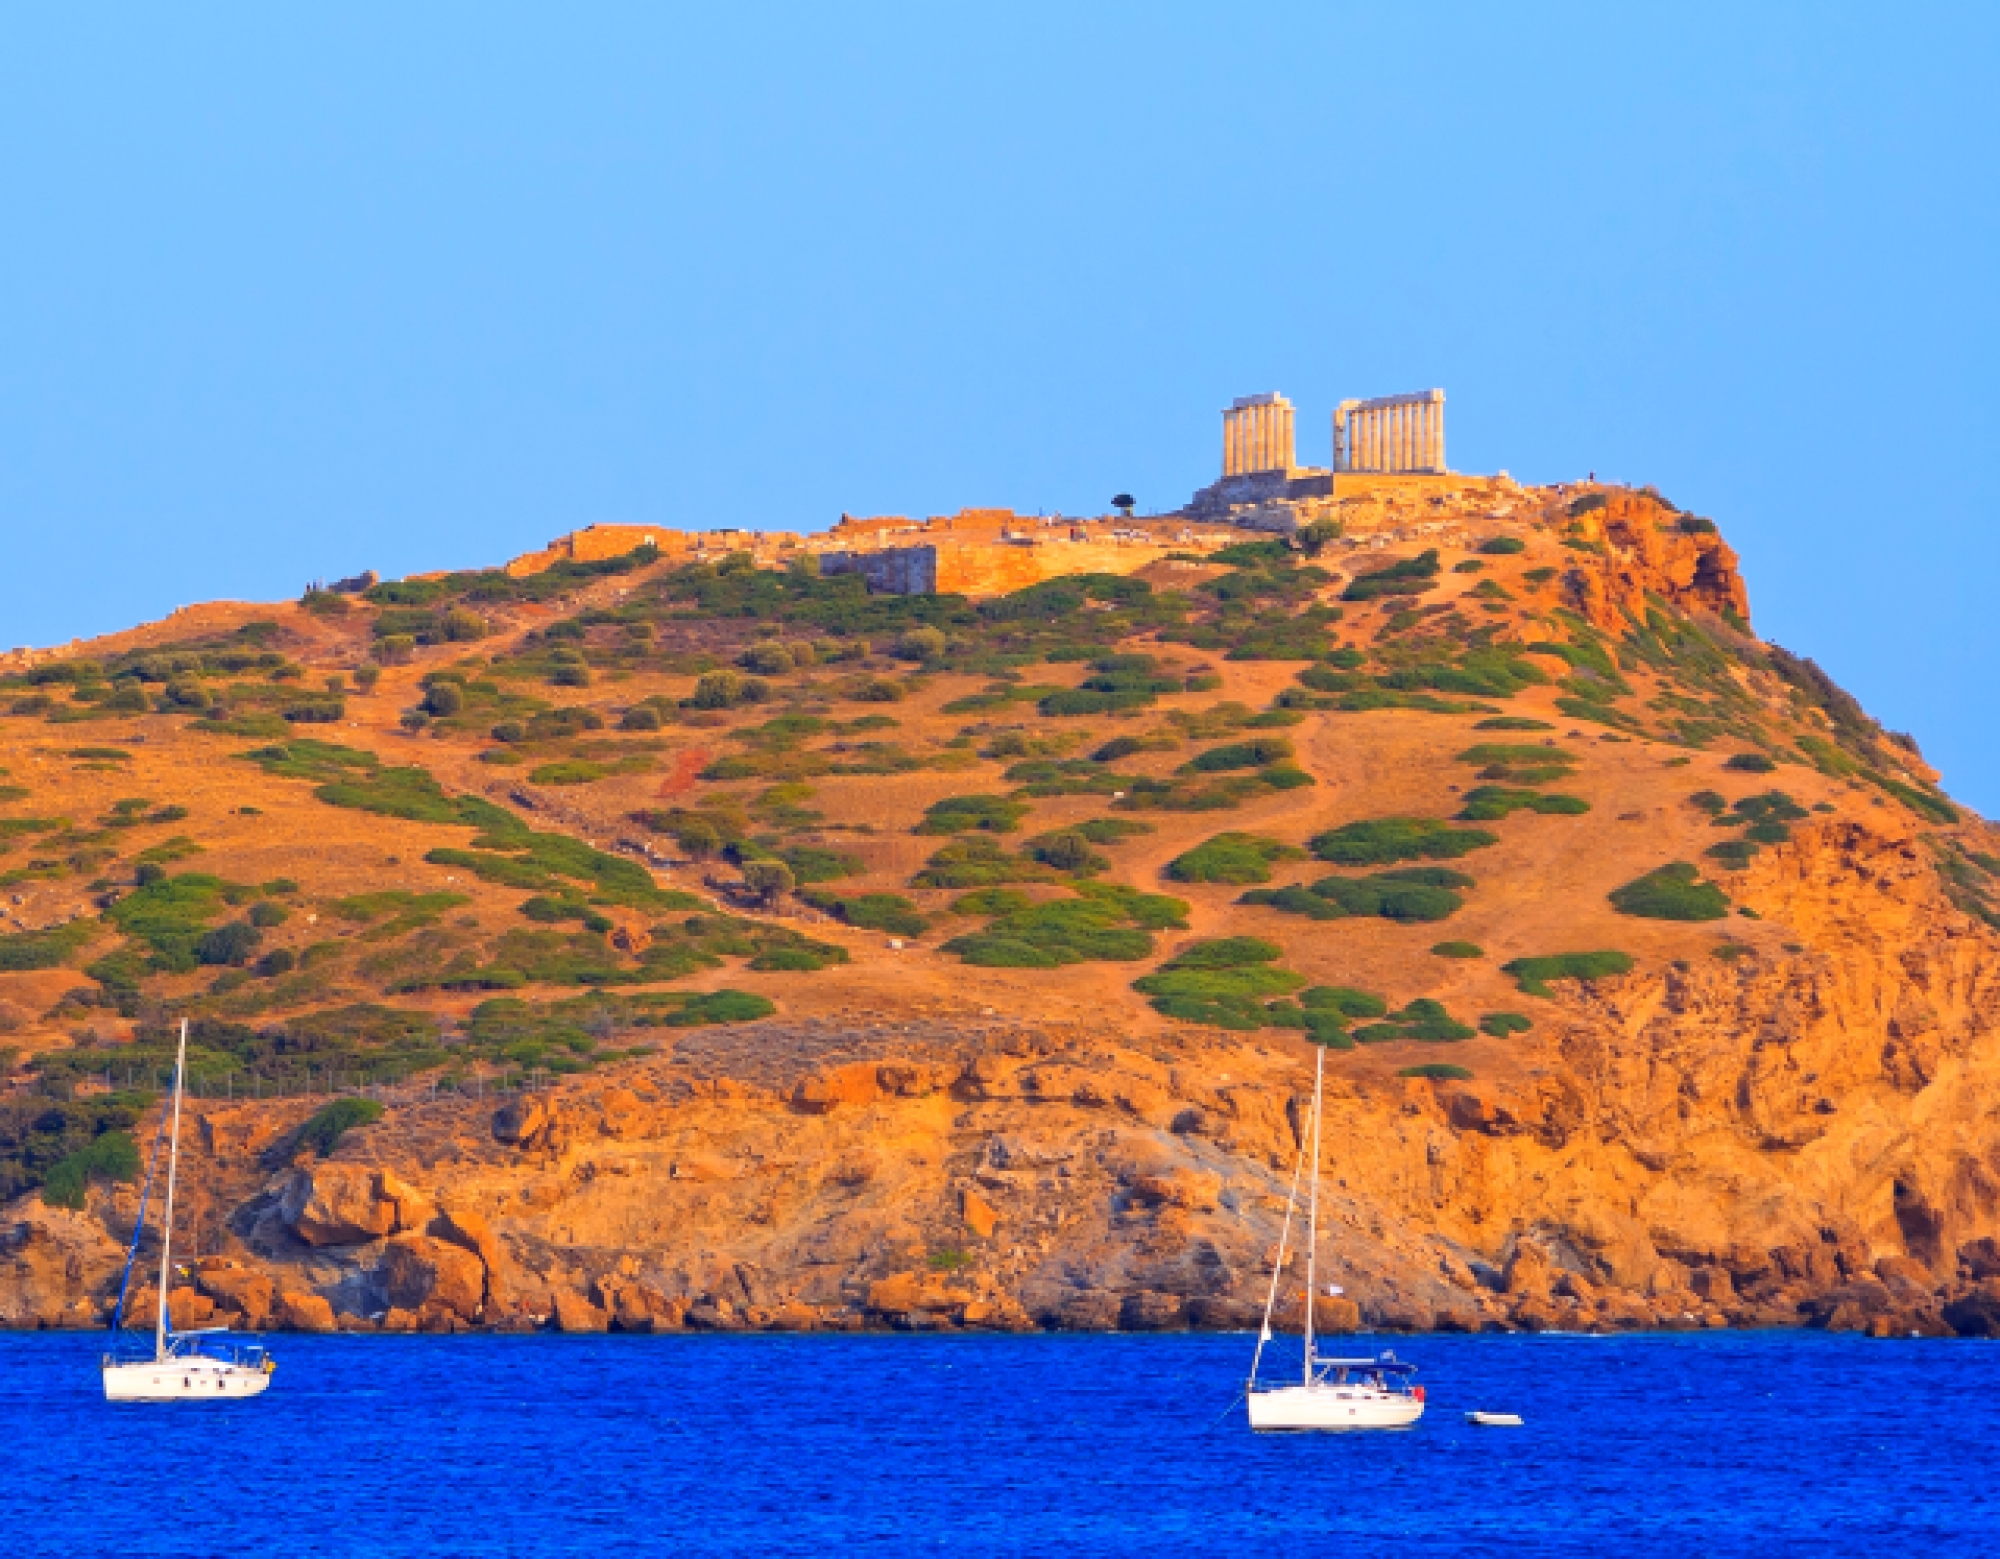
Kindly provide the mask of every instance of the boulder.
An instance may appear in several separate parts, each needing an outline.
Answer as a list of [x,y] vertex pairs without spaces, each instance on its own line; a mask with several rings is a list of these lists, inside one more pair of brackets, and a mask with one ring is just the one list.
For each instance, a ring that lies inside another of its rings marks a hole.
[[1033,1329],[1033,1321],[1027,1311],[1013,1297],[997,1295],[989,1299],[976,1300],[965,1306],[959,1315],[960,1324],[970,1327],[988,1330],[1021,1331]]
[[1550,1297],[1553,1275],[1548,1257],[1541,1247],[1523,1240],[1518,1245],[1503,1269],[1502,1290],[1510,1296],[1546,1300]]
[[1935,1280],[1929,1268],[1908,1256],[1890,1255],[1878,1259],[1874,1264],[1875,1275],[1893,1291],[1898,1280],[1927,1293],[1935,1287]]
[[1159,1173],[1142,1173],[1133,1177],[1130,1188],[1134,1201],[1151,1206],[1168,1206],[1190,1210],[1212,1210],[1217,1206],[1221,1188],[1220,1177],[1210,1172],[1177,1169]]
[[1728,1269],[1718,1266],[1704,1266],[1691,1270],[1688,1280],[1690,1291],[1710,1304],[1725,1306],[1734,1303],[1736,1298],[1735,1286]]
[[424,1227],[434,1211],[426,1198],[387,1171],[372,1170],[362,1166],[335,1162],[293,1172],[280,1193],[280,1215],[303,1242],[318,1247],[353,1245]]
[[495,1112],[491,1128],[493,1136],[501,1143],[525,1148],[535,1146],[547,1135],[553,1124],[553,1111],[546,1095],[538,1093],[520,1093],[510,1099]]
[[1988,1279],[1971,1291],[1943,1305],[1942,1317],[1956,1335],[1963,1337],[2000,1337],[2000,1280]]
[[2000,1241],[1989,1236],[1966,1242],[1959,1247],[1957,1257],[1960,1269],[1967,1280],[1975,1282],[1991,1278],[2000,1278]]
[[269,1324],[285,1330],[320,1333],[333,1332],[337,1327],[331,1304],[319,1296],[280,1290],[276,1294],[271,1307]]
[[880,1096],[879,1069],[877,1063],[856,1063],[827,1070],[802,1079],[793,1090],[791,1101],[794,1108],[809,1114],[827,1114],[842,1106],[857,1106],[874,1102]]
[[554,1298],[553,1318],[556,1329],[565,1333],[584,1333],[603,1332],[608,1329],[610,1319],[605,1312],[582,1295],[564,1290],[557,1292]]
[[196,1281],[202,1293],[227,1312],[242,1318],[253,1327],[264,1324],[271,1311],[276,1291],[274,1282],[262,1273],[239,1267],[213,1267],[204,1265],[196,1274]]
[[428,1307],[438,1307],[470,1322],[482,1313],[485,1270],[478,1256],[458,1245],[424,1234],[401,1234],[389,1240],[376,1273],[392,1308],[415,1311]]
[[510,1265],[505,1248],[482,1215],[468,1208],[445,1207],[431,1220],[428,1230],[430,1234],[471,1252],[480,1259],[485,1273],[484,1303],[490,1308],[506,1305],[511,1296],[508,1278]]
[[968,1229],[978,1238],[987,1239],[993,1235],[999,1220],[998,1212],[974,1190],[966,1189],[962,1194],[962,1217]]

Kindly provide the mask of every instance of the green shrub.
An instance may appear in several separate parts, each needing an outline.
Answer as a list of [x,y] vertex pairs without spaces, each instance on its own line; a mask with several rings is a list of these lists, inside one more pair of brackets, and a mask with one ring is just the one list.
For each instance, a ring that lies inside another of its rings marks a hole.
[[1518,555],[1526,550],[1526,543],[1518,538],[1507,536],[1498,536],[1487,539],[1476,549],[1482,554],[1496,556]]
[[1455,829],[1439,819],[1391,817],[1347,824],[1314,837],[1307,844],[1314,854],[1333,864],[1348,866],[1387,864],[1417,859],[1440,860],[1455,859],[1498,842],[1498,836],[1482,829]]
[[1419,1064],[1399,1069],[1396,1075],[1403,1077],[1460,1081],[1472,1079],[1475,1074],[1468,1068],[1456,1064],[1431,1062]]
[[1002,887],[981,888],[963,895],[950,906],[953,913],[968,917],[991,918],[1020,913],[1032,908],[1033,901],[1025,894],[1015,889]]
[[1244,894],[1238,902],[1271,907],[1317,920],[1335,920],[1352,916],[1373,917],[1408,923],[1441,921],[1464,905],[1453,888],[1471,887],[1473,879],[1439,868],[1412,868],[1376,874],[1365,878],[1329,877],[1309,886],[1254,891]]
[[1759,845],[1739,838],[1725,840],[1710,847],[1703,852],[1705,857],[1716,861],[1727,869],[1736,870],[1745,869],[1759,852]]
[[1503,1011],[1484,1014],[1480,1020],[1480,1030],[1491,1037],[1505,1038],[1515,1033],[1528,1032],[1533,1026],[1530,1019],[1521,1014]]
[[1004,833],[1016,831],[1022,819],[1030,809],[1026,803],[995,795],[963,795],[943,798],[926,809],[925,817],[913,831],[919,834],[947,834],[977,831]]
[[[1134,982],[1134,989],[1149,997],[1155,1010],[1178,1020],[1240,1030],[1269,1026],[1273,1016],[1267,1004],[1269,998],[1289,995],[1305,983],[1301,975],[1268,966],[1283,954],[1274,944],[1248,937],[1234,937],[1194,944],[1158,970]],[[1330,1007],[1324,1010],[1337,1016],[1337,1009]]]
[[1304,771],[1283,763],[1266,768],[1208,779],[1184,775],[1165,780],[1142,778],[1132,781],[1125,797],[1112,803],[1120,809],[1189,812],[1232,809],[1269,791],[1283,791],[1312,786],[1316,781]]
[[964,889],[994,886],[1008,883],[1050,880],[1052,872],[1039,864],[1011,853],[990,836],[956,839],[933,854],[924,870],[912,879],[912,885],[924,888]]
[[779,856],[791,869],[799,885],[808,886],[863,874],[867,867],[859,857],[819,847],[807,846],[792,846],[779,851]]
[[1456,818],[1467,821],[1489,821],[1506,819],[1514,811],[1524,809],[1548,815],[1582,815],[1590,810],[1590,804],[1581,798],[1564,794],[1544,794],[1529,790],[1482,785],[1465,793],[1463,806]]
[[1087,837],[1080,832],[1072,830],[1059,830],[1030,842],[1024,850],[1042,864],[1062,874],[1074,876],[1088,876],[1109,869],[1109,859],[1093,850]]
[[1351,602],[1369,601],[1387,595],[1414,595],[1435,588],[1435,578],[1440,571],[1437,550],[1428,549],[1416,557],[1395,562],[1384,568],[1357,577],[1346,586],[1340,599]]
[[1453,940],[1441,942],[1432,946],[1430,950],[1436,956],[1458,959],[1479,959],[1485,956],[1485,950],[1476,944],[1466,941]]
[[1411,1002],[1401,1011],[1388,1014],[1384,1021],[1368,1024],[1352,1030],[1352,1038],[1360,1043],[1390,1043],[1404,1041],[1435,1043],[1453,1043],[1472,1038],[1477,1030],[1452,1019],[1442,1004],[1431,998],[1421,998]]
[[1762,753],[1745,752],[1732,755],[1723,765],[1725,769],[1738,772],[1761,774],[1773,772],[1776,767],[1774,761]]
[[1525,717],[1497,716],[1476,722],[1474,730],[1519,731],[1544,731],[1556,729],[1550,723]]
[[1381,1017],[1387,1013],[1388,1005],[1382,998],[1356,988],[1341,986],[1316,986],[1301,992],[1297,1001],[1307,1010],[1331,1011],[1350,1019],[1365,1019]]
[[1549,981],[1572,979],[1588,981],[1624,974],[1633,967],[1633,959],[1619,950],[1567,953],[1515,959],[1502,966],[1501,972],[1513,976],[1524,993],[1544,998],[1553,996]]
[[1206,750],[1181,767],[1183,773],[1208,773],[1268,767],[1275,764],[1288,763],[1294,758],[1293,744],[1281,738],[1266,737]]
[[763,641],[751,645],[739,654],[736,662],[746,671],[766,676],[782,675],[794,669],[794,658],[781,642]]
[[801,899],[859,929],[876,931],[895,936],[914,937],[922,935],[929,927],[929,921],[907,897],[889,893],[842,895],[826,889],[810,889],[799,893]]
[[659,731],[662,727],[662,720],[658,710],[648,705],[640,704],[626,710],[619,721],[620,728],[627,731],[644,732]]
[[1609,896],[1616,910],[1635,917],[1679,921],[1708,921],[1728,916],[1729,900],[1718,887],[1700,879],[1697,867],[1687,863],[1669,863],[1615,890]]
[[1250,833],[1229,832],[1217,835],[1172,860],[1165,869],[1167,877],[1180,882],[1243,885],[1270,881],[1272,864],[1306,858],[1304,849]]
[[46,1204],[81,1211],[86,1203],[87,1184],[93,1179],[129,1182],[137,1178],[140,1168],[140,1156],[132,1137],[124,1130],[106,1130],[83,1146],[66,1154],[48,1168],[41,1184],[42,1199]]
[[79,918],[46,930],[0,934],[0,972],[9,972],[60,968],[80,952],[94,934],[95,928],[90,921]]
[[337,1099],[321,1108],[302,1125],[295,1140],[297,1149],[311,1148],[320,1159],[330,1155],[347,1131],[372,1124],[384,1114],[383,1106],[375,1100],[355,1097]]
[[1540,768],[1569,769],[1580,761],[1575,754],[1559,747],[1527,744],[1482,743],[1467,749],[1456,755],[1459,762],[1497,767],[1519,765]]
[[234,921],[215,928],[202,935],[195,945],[196,957],[201,964],[213,966],[233,966],[242,964],[261,942],[261,933],[255,926],[243,921]]
[[1044,968],[1094,961],[1131,961],[1150,956],[1154,946],[1149,932],[1179,926],[1188,908],[1184,901],[1106,885],[1078,884],[1073,899],[1051,901],[999,916],[980,931],[955,937],[943,946],[967,963],[986,966]]
[[585,760],[564,760],[534,767],[528,775],[530,782],[541,785],[565,786],[591,783],[605,778],[611,771],[603,765]]

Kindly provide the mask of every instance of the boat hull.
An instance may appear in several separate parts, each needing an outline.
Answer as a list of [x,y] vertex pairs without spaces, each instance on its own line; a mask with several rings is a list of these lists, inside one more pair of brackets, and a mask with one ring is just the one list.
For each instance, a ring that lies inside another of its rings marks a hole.
[[1247,1399],[1251,1428],[1263,1432],[1316,1431],[1395,1430],[1412,1427],[1423,1416],[1424,1404],[1414,1397],[1395,1392],[1357,1391],[1350,1388],[1294,1386],[1250,1393]]
[[268,1388],[271,1376],[266,1369],[211,1360],[193,1359],[171,1359],[160,1361],[107,1362],[103,1369],[104,1390],[108,1401],[232,1400],[259,1395]]

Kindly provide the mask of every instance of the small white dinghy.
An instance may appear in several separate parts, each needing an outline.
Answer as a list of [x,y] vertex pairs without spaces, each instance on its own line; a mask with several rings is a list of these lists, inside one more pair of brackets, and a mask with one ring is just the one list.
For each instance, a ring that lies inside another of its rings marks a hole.
[[[1320,1132],[1323,1097],[1324,1048],[1316,1047],[1315,1083],[1310,1123],[1294,1174],[1265,1314],[1246,1392],[1250,1426],[1257,1431],[1336,1431],[1406,1429],[1417,1423],[1424,1413],[1424,1390],[1410,1381],[1417,1367],[1385,1352],[1378,1358],[1328,1358],[1316,1353],[1314,1330]],[[1265,1385],[1258,1378],[1263,1352],[1273,1339],[1271,1323],[1280,1292],[1303,1167],[1309,1154],[1312,1165],[1303,1303],[1303,1372],[1295,1384]]]
[[1470,1411],[1465,1414],[1466,1422],[1476,1425],[1491,1427],[1523,1427],[1523,1420],[1519,1414],[1478,1411]]
[[[171,1328],[168,1297],[172,1272],[171,1244],[180,1121],[186,1057],[187,1021],[182,1020],[170,1111],[163,1110],[161,1128],[166,1132],[171,1113],[171,1129],[153,1356],[124,1358],[108,1351],[101,1360],[105,1398],[112,1401],[224,1400],[258,1395],[267,1389],[275,1364],[260,1346],[249,1344],[232,1347],[218,1340],[229,1334],[226,1327],[179,1332]],[[133,1266],[145,1225],[145,1211],[161,1144],[157,1137],[112,1324],[114,1343],[122,1323]]]

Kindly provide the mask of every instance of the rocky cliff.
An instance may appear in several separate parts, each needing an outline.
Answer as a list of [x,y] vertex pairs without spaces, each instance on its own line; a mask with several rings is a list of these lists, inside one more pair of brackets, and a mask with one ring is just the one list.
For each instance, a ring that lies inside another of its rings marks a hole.
[[1883,731],[1811,663],[1756,638],[1735,556],[1712,526],[1650,493],[1449,483],[1349,498],[1341,526],[995,597],[881,599],[791,567],[629,558],[427,580],[140,630],[11,677],[0,856],[14,923],[0,943],[14,1090],[0,1101],[0,1313],[16,1324],[86,1324],[103,1316],[133,1221],[171,1024],[195,1026],[182,1323],[217,1315],[297,1329],[1253,1326],[1263,1304],[1316,1063],[1325,1065],[1326,1326],[1413,1328],[1822,1325],[1892,1336],[2000,1331],[2000,967],[1991,830],[1944,795],[1910,739]]

